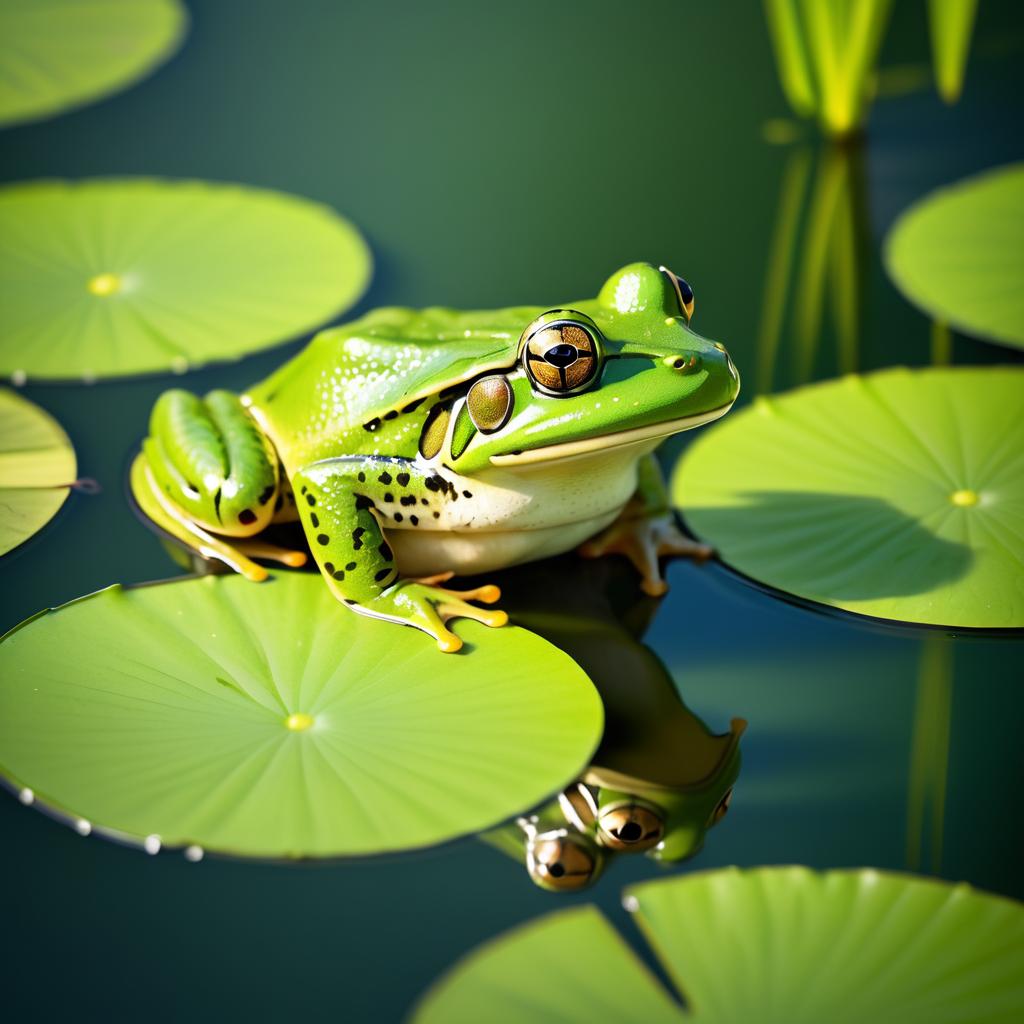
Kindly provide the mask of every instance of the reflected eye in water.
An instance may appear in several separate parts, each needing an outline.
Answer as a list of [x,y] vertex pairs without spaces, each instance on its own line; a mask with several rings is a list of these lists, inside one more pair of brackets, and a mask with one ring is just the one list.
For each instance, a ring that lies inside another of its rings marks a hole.
[[561,830],[537,836],[529,845],[527,851],[527,868],[531,878],[540,887],[554,891],[576,891],[584,888],[593,882],[600,874],[604,861],[602,853],[581,836],[574,836]]
[[644,804],[631,803],[618,805],[602,809],[598,822],[598,838],[602,845],[620,851],[640,852],[653,848],[664,836],[664,822],[657,810]]
[[728,811],[730,806],[734,788],[730,787],[713,811],[708,823],[708,827],[712,827],[724,818]]

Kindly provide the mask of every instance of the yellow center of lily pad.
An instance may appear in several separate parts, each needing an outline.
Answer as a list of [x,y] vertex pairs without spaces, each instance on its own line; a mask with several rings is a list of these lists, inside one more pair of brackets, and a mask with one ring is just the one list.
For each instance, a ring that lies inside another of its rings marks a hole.
[[974,490],[968,489],[959,489],[951,494],[950,499],[953,504],[959,507],[971,507],[975,505],[979,502],[979,495]]
[[114,294],[121,289],[121,279],[118,275],[111,273],[101,273],[91,278],[88,283],[87,287],[90,293],[97,296],[108,296]]
[[304,731],[311,727],[314,723],[313,717],[306,713],[300,712],[296,712],[289,715],[285,721],[286,727],[291,731],[299,732]]

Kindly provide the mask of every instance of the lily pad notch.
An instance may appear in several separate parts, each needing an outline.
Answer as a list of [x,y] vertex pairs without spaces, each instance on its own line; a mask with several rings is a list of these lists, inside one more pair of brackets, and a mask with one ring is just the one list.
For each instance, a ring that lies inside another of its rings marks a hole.
[[18,546],[44,527],[58,512],[76,481],[77,464],[74,450],[62,427],[45,411],[11,389],[0,387],[0,556]]
[[627,889],[624,901],[673,989],[664,988],[595,906],[551,913],[478,948],[439,981],[418,1006],[412,1024],[460,1024],[482,1019],[530,1024],[571,1020],[617,1020],[709,1024],[756,1021],[760,1024],[897,1024],[927,1020],[936,1024],[1007,1024],[1024,1016],[1024,909],[1018,903],[958,885],[871,870],[815,872],[802,866],[742,870],[733,868],[644,883]]

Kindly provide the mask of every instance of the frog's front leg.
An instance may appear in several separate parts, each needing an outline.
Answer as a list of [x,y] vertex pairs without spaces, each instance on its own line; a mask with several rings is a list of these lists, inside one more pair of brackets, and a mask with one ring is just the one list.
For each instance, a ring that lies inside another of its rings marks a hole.
[[642,590],[652,596],[662,596],[668,589],[659,565],[659,556],[687,556],[703,562],[714,553],[711,547],[691,540],[681,532],[670,507],[666,488],[659,464],[652,453],[640,460],[638,468],[638,487],[633,497],[616,520],[602,532],[582,545],[578,551],[586,557],[598,557],[614,553],[624,555],[632,562],[642,577]]
[[331,591],[346,605],[360,613],[414,626],[432,635],[443,652],[459,651],[463,643],[445,624],[454,617],[468,617],[495,628],[508,622],[503,611],[480,609],[466,602],[473,600],[494,603],[501,595],[497,587],[488,585],[459,593],[424,581],[400,579],[392,551],[381,529],[377,509],[428,489],[426,479],[409,460],[374,457],[341,457],[316,462],[295,473],[292,480],[300,517],[316,561]]

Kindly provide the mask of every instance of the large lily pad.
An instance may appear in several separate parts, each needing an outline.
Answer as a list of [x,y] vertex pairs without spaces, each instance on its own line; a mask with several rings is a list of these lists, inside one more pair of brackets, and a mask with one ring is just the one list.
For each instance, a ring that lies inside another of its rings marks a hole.
[[1010,1024],[1024,1018],[1024,910],[1016,903],[955,885],[869,871],[836,871],[818,874],[800,866],[743,871],[730,869],[641,884],[627,891],[626,904],[677,993],[664,991],[595,907],[550,914],[475,951],[430,992],[414,1018],[417,1024],[479,1021],[526,1022],[613,1020],[714,1024],[756,1021],[760,1024],[902,1024],[922,1020],[935,1024]]
[[177,0],[0,0],[0,126],[45,118],[119,90],[139,80],[174,53],[186,33],[187,15]]
[[62,505],[76,476],[76,458],[71,444],[61,427],[48,413],[10,389],[0,387],[0,556],[34,535],[53,517]]
[[913,371],[900,368],[808,386],[777,397],[763,398],[706,433],[684,454],[673,475],[673,497],[694,532],[717,548],[722,560],[752,578],[800,597],[875,617],[948,626],[1002,628],[1024,626],[1024,419],[1021,415],[1024,370],[1008,368],[948,368]]
[[467,620],[456,627],[467,643],[462,655],[444,655],[417,630],[356,615],[338,604],[316,574],[283,573],[260,585],[237,577],[204,577],[133,589],[114,587],[28,621],[0,642],[0,770],[10,784],[86,829],[96,829],[158,849],[161,844],[266,857],[361,855],[426,846],[486,828],[547,798],[584,768],[600,736],[603,712],[595,690],[574,661],[522,628],[489,629]]
[[213,360],[235,359],[304,332],[346,310],[364,291],[371,269],[370,251],[354,227],[324,206],[288,195],[263,190],[199,182],[120,179],[77,183],[46,181],[15,185],[0,190],[0,305],[4,310],[4,330],[0,338],[0,373],[16,377],[78,379],[172,370],[180,372]]
[[885,241],[885,262],[890,276],[909,301],[922,308],[931,318],[967,334],[1024,349],[1024,194],[1024,164],[1016,164],[985,173],[933,193],[910,208],[896,223]]

